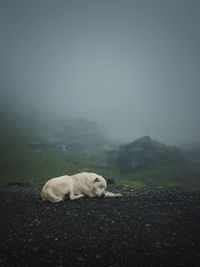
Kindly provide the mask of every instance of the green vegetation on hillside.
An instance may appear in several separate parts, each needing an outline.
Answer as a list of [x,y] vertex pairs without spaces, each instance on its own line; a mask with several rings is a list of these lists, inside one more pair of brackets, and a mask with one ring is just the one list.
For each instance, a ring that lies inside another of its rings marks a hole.
[[[56,121],[54,124],[40,118],[40,121],[36,119],[30,121],[26,119],[13,123],[4,123],[3,129],[0,134],[0,144],[1,148],[0,159],[0,186],[5,185],[11,182],[24,182],[32,184],[42,184],[50,178],[66,174],[70,175],[79,172],[85,171],[98,173],[107,178],[114,178],[118,183],[135,188],[146,186],[179,187],[191,189],[200,189],[200,173],[196,162],[193,169],[183,161],[175,164],[166,163],[162,164],[152,165],[148,167],[137,167],[127,171],[120,169],[117,161],[119,152],[114,145],[98,132],[97,125],[83,120],[71,121],[66,120]],[[162,146],[149,138],[144,138],[139,141],[150,142],[154,147],[155,145],[160,149],[166,149],[166,146]],[[137,144],[136,151],[141,147],[136,143],[132,143],[132,152],[128,151],[130,155],[128,159],[131,165],[131,153],[135,153],[133,148],[133,144]],[[151,145],[147,154],[151,151]],[[170,151],[174,151],[170,147]]]
[[157,165],[157,166],[147,169],[140,169],[133,172],[125,173],[121,173],[120,176],[120,183],[131,187],[153,186],[154,187],[178,187],[186,189],[199,189],[200,187],[200,180],[198,174],[195,173],[191,170],[182,166]]

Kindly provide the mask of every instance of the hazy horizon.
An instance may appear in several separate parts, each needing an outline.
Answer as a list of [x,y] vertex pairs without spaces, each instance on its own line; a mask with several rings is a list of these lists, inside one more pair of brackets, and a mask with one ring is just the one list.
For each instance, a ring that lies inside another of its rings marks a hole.
[[0,18],[1,39],[0,46],[1,61],[0,66],[0,94],[1,104],[11,108],[21,109],[25,113],[31,110],[39,110],[45,113],[54,112],[70,118],[83,118],[95,121],[102,127],[108,136],[123,142],[128,142],[142,136],[149,135],[153,138],[167,144],[178,144],[196,142],[200,142],[200,126],[199,122],[200,108],[200,60],[199,56],[200,38],[200,2],[195,0],[189,1],[182,0],[124,1],[111,0],[95,1],[53,1],[49,0],[35,1],[24,0],[14,1],[1,1]]

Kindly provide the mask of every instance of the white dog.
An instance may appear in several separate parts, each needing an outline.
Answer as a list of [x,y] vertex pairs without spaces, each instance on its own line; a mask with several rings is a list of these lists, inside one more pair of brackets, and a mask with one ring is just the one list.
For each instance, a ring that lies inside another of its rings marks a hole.
[[116,194],[106,191],[107,184],[105,179],[101,176],[95,173],[91,173],[83,172],[84,173],[79,173],[71,176],[67,176],[67,175],[54,178],[47,181],[43,187],[41,192],[41,196],[43,200],[48,200],[52,202],[58,202],[64,200],[65,196],[69,195],[70,200],[78,199],[85,196],[92,197],[121,197],[121,194]]

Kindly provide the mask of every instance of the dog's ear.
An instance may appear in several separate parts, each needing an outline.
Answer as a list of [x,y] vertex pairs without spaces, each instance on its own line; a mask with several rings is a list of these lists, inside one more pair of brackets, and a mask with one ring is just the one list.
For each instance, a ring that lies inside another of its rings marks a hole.
[[96,179],[95,177],[94,183],[97,182],[101,181],[100,180],[98,177]]

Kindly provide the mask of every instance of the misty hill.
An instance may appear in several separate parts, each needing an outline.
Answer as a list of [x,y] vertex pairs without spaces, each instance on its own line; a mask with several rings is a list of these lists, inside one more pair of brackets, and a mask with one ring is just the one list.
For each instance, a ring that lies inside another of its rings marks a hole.
[[114,178],[118,182],[132,187],[153,186],[195,188],[200,188],[200,183],[199,179],[200,169],[196,163],[188,167],[188,156],[186,161],[181,151],[177,148],[164,145],[148,137],[143,137],[129,144],[119,146],[111,140],[105,137],[104,133],[95,122],[84,119],[75,119],[58,116],[52,112],[47,114],[36,112],[30,112],[26,114],[18,112],[4,112],[0,112],[0,122],[1,126],[0,139],[1,152],[0,155],[0,185],[4,185],[12,182],[23,182],[33,184],[42,184],[49,178],[65,174],[71,174],[83,171],[97,172],[107,178]]
[[47,115],[34,112],[26,115],[18,113],[9,113],[5,114],[1,112],[1,126],[2,130],[0,134],[1,153],[0,158],[0,177],[3,182],[28,180],[32,182],[38,180],[68,173],[73,173],[89,169],[98,172],[99,168],[104,167],[108,164],[106,155],[107,151],[114,149],[114,145],[106,139],[96,123],[85,119],[71,119],[54,115],[56,114]]
[[176,147],[171,147],[160,143],[152,139],[148,136],[146,136],[138,139],[132,143],[120,146],[120,148],[117,163],[121,171],[132,171],[139,168],[150,168],[155,166],[159,164],[184,164],[185,160],[184,156],[180,149]]
[[53,113],[51,114],[43,114],[39,112],[36,112],[24,114],[19,112],[18,113],[12,112],[4,114],[1,112],[0,116],[1,126],[3,130],[0,134],[9,137],[9,136],[15,139],[20,137],[28,140],[31,138],[42,142],[49,143],[54,143],[61,144],[66,142],[71,143],[75,142],[81,144],[94,143],[105,141],[103,134],[95,122],[84,119],[71,119],[66,116],[62,117]]
[[128,186],[135,187],[147,186],[154,187],[160,186],[165,187],[181,187],[187,189],[196,189],[200,188],[200,173],[199,169],[191,165],[189,160],[185,156],[183,152],[179,148],[175,147],[171,147],[158,142],[152,139],[148,136],[146,136],[136,140],[132,143],[120,146],[118,153],[115,154],[116,160],[116,164],[120,171],[120,182]]

